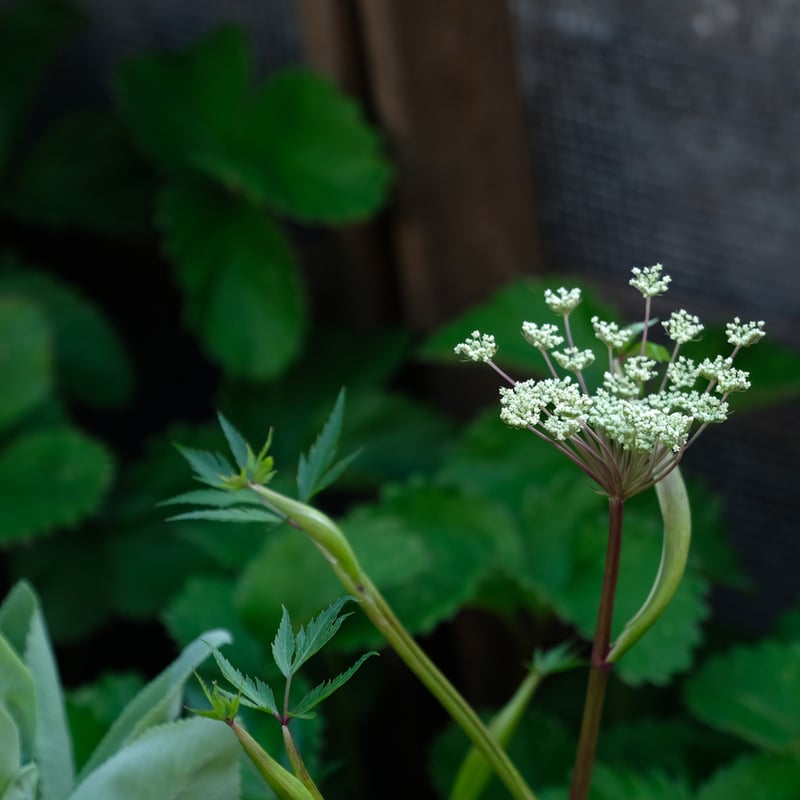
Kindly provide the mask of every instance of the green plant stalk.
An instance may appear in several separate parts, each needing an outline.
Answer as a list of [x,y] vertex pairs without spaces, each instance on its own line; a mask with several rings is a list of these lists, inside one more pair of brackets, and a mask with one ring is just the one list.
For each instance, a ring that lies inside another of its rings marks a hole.
[[313,780],[304,763],[287,724],[281,724],[282,732],[285,748],[296,777],[300,780],[312,796],[317,800],[323,800],[325,799]]
[[300,779],[294,776],[269,755],[247,731],[239,724],[234,719],[227,723],[237,737],[242,747],[275,794],[281,800],[319,800],[321,796],[310,792]]
[[[497,712],[488,725],[488,729],[500,746],[504,748],[508,746],[525,710],[544,676],[539,672],[532,670],[527,675],[509,701]],[[482,794],[488,783],[491,776],[491,769],[485,758],[477,748],[473,746],[465,758],[458,772],[450,794],[450,800],[475,800]]]
[[466,734],[499,777],[515,800],[536,800],[535,796],[507,755],[472,708],[422,650],[397,618],[383,597],[360,566],[343,533],[330,518],[313,508],[276,492],[262,485],[251,484],[250,488],[271,508],[285,515],[292,524],[306,532],[322,552],[347,591],[360,599],[364,612],[406,664],[435,697]]
[[654,486],[662,515],[664,529],[661,561],[657,575],[649,596],[639,611],[626,625],[617,638],[607,658],[608,662],[615,663],[652,626],[665,609],[677,590],[684,574],[691,542],[691,512],[687,490],[679,469],[675,468]]
[[624,498],[609,498],[609,532],[605,567],[596,627],[591,656],[590,672],[578,746],[570,791],[569,800],[584,800],[588,798],[603,707],[611,666],[607,659],[610,647],[611,628],[621,552]]

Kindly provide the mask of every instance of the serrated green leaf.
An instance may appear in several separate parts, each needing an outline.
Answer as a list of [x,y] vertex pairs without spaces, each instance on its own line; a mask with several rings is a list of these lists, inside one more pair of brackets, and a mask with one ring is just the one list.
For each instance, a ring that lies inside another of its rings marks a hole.
[[290,618],[286,608],[282,605],[282,613],[280,622],[274,639],[271,646],[271,650],[276,665],[283,675],[288,678],[293,674],[293,658],[295,650],[295,638],[292,629]]
[[727,653],[711,658],[688,681],[685,692],[685,700],[693,714],[708,725],[734,734],[744,740],[761,747],[776,750],[796,749],[800,744],[800,642],[763,641],[755,645],[738,647]]
[[304,718],[311,718],[313,709],[347,682],[368,658],[379,653],[371,651],[364,654],[349,668],[334,678],[319,684],[307,694],[290,710],[289,715],[293,717]]
[[240,126],[235,144],[224,152],[209,153],[202,163],[195,162],[209,174],[241,190],[254,200],[263,202],[280,213],[303,221],[340,222],[364,218],[378,209],[385,199],[391,178],[391,170],[381,151],[380,141],[374,131],[366,124],[357,105],[343,94],[329,79],[302,69],[288,69],[273,75],[265,86],[255,93]]
[[291,662],[292,672],[295,672],[315,654],[331,640],[338,631],[344,621],[350,614],[341,615],[340,612],[344,605],[354,599],[349,596],[343,596],[338,599],[322,612],[311,620],[306,627],[300,627],[295,637],[294,648],[294,656]]
[[250,450],[248,443],[230,422],[218,411],[217,417],[237,466],[240,470],[248,467],[250,459],[248,457]]
[[239,748],[236,738],[227,725],[209,720],[194,718],[158,726],[147,731],[116,753],[85,778],[70,796],[68,800],[139,800],[144,797],[170,798],[170,800],[217,800],[239,797]]
[[177,266],[177,276],[185,297],[184,318],[199,337],[206,351],[233,376],[248,379],[266,379],[280,374],[299,353],[306,324],[306,305],[295,257],[289,242],[274,222],[261,211],[200,182],[173,183],[161,194],[158,221],[165,238],[165,248]]
[[107,113],[82,111],[68,115],[49,128],[16,163],[2,203],[4,210],[15,218],[56,229],[64,228],[108,235],[126,236],[146,234],[150,231],[155,187],[153,177],[132,146],[120,121]]
[[79,17],[75,10],[65,3],[52,0],[21,3],[4,9],[0,18],[0,171],[4,170],[16,139],[20,136],[26,114],[47,67],[65,40],[77,27]]
[[171,173],[188,170],[226,147],[231,135],[231,128],[239,122],[250,82],[251,57],[242,31],[226,25],[180,52],[138,55],[119,64],[114,82],[114,94],[137,144],[161,169]]
[[41,309],[51,330],[54,365],[59,389],[70,399],[94,407],[117,407],[128,399],[133,385],[133,370],[122,340],[111,323],[101,311],[72,287],[47,274],[13,258],[0,259],[0,293],[11,293],[34,303]]
[[45,318],[38,307],[27,300],[11,296],[0,296],[0,341],[4,344],[0,350],[0,373],[3,377],[3,390],[0,394],[0,429],[10,426],[44,399],[51,388],[51,343],[50,332]]
[[299,461],[297,473],[298,499],[305,504],[319,491],[318,485],[335,458],[341,431],[345,400],[345,389],[341,388],[333,408],[322,429],[306,455],[301,454]]
[[126,749],[128,745],[152,727],[175,718],[180,711],[181,699],[184,683],[198,666],[210,655],[209,645],[220,646],[230,641],[230,637],[226,631],[209,631],[186,647],[172,664],[146,685],[126,707],[113,724],[79,774],[79,781],[94,772],[115,755]]
[[795,800],[800,794],[800,763],[796,756],[779,756],[764,754],[741,758],[736,762],[717,771],[708,782],[704,784],[696,795],[696,800],[737,800],[742,797],[751,800]]
[[263,508],[263,505],[257,497],[248,491],[234,492],[228,490],[204,489],[187,491],[186,492],[158,503],[159,506],[182,505],[190,505],[207,506],[219,508],[228,508],[243,505],[251,505]]
[[[658,772],[650,772],[641,774],[600,764],[595,767],[592,778],[591,800],[650,800],[693,800],[689,786],[680,779]],[[566,800],[568,795],[565,789],[562,793],[546,794],[546,800]]]
[[280,517],[266,509],[250,508],[230,508],[228,509],[211,509],[186,512],[169,517],[167,521],[196,520],[203,520],[221,522],[248,523],[260,523],[277,524],[285,521]]
[[268,712],[276,716],[280,716],[271,687],[257,678],[253,679],[244,675],[237,669],[219,652],[217,648],[211,647],[212,654],[221,672],[225,678],[242,696],[242,701],[252,708]]
[[175,445],[177,449],[189,464],[193,471],[195,479],[214,487],[220,487],[224,478],[236,473],[229,462],[219,454],[186,447],[179,445]]
[[[112,461],[109,452],[99,443],[74,429],[63,428],[41,431],[17,437],[0,454],[0,484],[3,500],[0,506],[0,537],[6,543],[45,533],[56,527],[73,525],[93,511],[99,503],[111,479]],[[42,502],[42,487],[46,487],[46,502]]]

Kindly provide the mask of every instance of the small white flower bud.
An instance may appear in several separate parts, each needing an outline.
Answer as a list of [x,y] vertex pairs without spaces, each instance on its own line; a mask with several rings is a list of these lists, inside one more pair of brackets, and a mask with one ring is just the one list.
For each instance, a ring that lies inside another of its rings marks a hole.
[[764,327],[764,321],[741,323],[740,318],[736,316],[732,323],[727,323],[726,326],[727,339],[730,344],[740,347],[748,347],[756,343],[765,336]]
[[527,342],[540,351],[547,351],[562,344],[565,339],[559,333],[557,326],[549,323],[540,326],[531,322],[523,322],[522,327],[522,333]]
[[575,288],[568,290],[561,286],[555,293],[549,289],[545,290],[544,298],[547,304],[552,311],[562,316],[569,315],[580,302],[581,298],[581,288]]
[[690,314],[682,309],[671,314],[669,320],[663,322],[662,324],[671,340],[679,344],[687,343],[697,337],[704,329],[697,316]]
[[617,348],[624,347],[632,338],[632,331],[628,328],[620,329],[616,323],[602,321],[597,316],[593,316],[591,320],[594,330],[597,339],[610,348]]
[[588,349],[580,351],[575,347],[571,347],[560,351],[554,351],[553,356],[563,369],[574,372],[579,372],[593,363],[595,358],[594,353]]
[[630,279],[629,284],[640,291],[644,298],[652,297],[666,292],[671,281],[671,277],[667,275],[662,275],[663,265],[657,264],[643,269],[640,269],[635,267],[631,270],[634,277]]
[[497,350],[497,346],[493,335],[489,334],[481,334],[478,330],[474,330],[467,340],[455,346],[454,351],[457,355],[462,355],[467,359],[473,361],[482,361],[487,362],[494,356]]

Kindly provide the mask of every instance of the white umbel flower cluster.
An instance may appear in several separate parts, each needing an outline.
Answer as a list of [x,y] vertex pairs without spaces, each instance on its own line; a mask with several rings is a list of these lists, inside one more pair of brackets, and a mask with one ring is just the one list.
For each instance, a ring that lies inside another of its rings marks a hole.
[[[659,264],[644,269],[634,268],[631,283],[645,298],[644,322],[627,328],[592,316],[591,323],[596,337],[608,351],[609,367],[603,374],[601,386],[591,392],[583,372],[596,360],[593,351],[574,346],[569,317],[581,301],[581,290],[561,288],[544,292],[547,306],[562,319],[563,335],[557,325],[523,322],[522,333],[527,342],[541,352],[551,376],[543,380],[514,381],[492,362],[497,347],[493,336],[476,331],[454,351],[472,360],[488,362],[510,386],[500,388],[501,419],[511,427],[527,429],[549,441],[583,469],[610,497],[625,498],[653,485],[678,464],[684,452],[708,424],[724,422],[728,414],[728,395],[750,388],[749,373],[732,366],[739,349],[757,343],[764,335],[764,321],[742,323],[738,316],[726,326],[728,342],[735,348],[731,354],[697,362],[679,352],[682,346],[695,340],[705,328],[697,317],[684,310],[674,311],[662,325],[673,345],[671,352],[648,344],[651,298],[666,292],[671,279]],[[633,343],[634,331],[640,331],[641,341]],[[570,375],[559,374],[556,365]],[[569,346],[556,351],[565,341]]]

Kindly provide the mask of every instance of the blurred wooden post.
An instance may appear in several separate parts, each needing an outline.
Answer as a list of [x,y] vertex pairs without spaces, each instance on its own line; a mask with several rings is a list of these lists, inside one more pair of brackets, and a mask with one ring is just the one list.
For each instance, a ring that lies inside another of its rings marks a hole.
[[379,254],[379,240],[373,236],[373,248],[364,248],[372,263],[351,266],[362,276],[374,269],[394,271],[372,287],[380,292],[395,284],[405,322],[421,333],[482,300],[511,277],[541,271],[541,258],[521,102],[517,92],[509,18],[505,3],[485,0],[338,0],[299,0],[310,64],[327,72],[370,106],[387,137],[399,178],[389,213],[390,253]]

